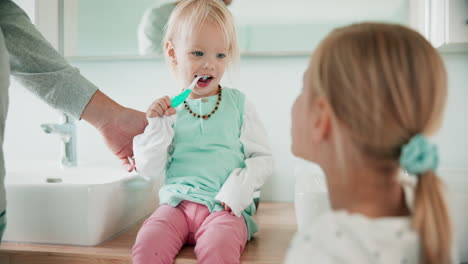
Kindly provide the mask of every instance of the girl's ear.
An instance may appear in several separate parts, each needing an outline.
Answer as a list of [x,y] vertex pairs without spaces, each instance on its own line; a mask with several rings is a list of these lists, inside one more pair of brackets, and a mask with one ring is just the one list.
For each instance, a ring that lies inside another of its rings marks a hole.
[[318,97],[314,100],[312,108],[313,115],[313,119],[312,126],[313,124],[312,133],[312,140],[317,143],[329,140],[331,135],[332,129],[332,124],[331,119],[332,113],[330,105],[328,101],[323,97]]
[[175,65],[177,65],[177,60],[174,47],[173,42],[169,41],[166,41],[165,46],[166,55],[167,55],[169,59],[170,57],[170,61]]

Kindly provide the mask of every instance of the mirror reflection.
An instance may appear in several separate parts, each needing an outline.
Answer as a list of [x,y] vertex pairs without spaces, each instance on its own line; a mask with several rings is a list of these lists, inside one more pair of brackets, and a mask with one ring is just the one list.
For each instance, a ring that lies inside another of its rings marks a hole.
[[[390,1],[376,0],[347,1],[341,0],[331,0],[326,2],[315,0],[292,0],[288,1],[276,0],[224,0],[235,18],[238,32],[241,55],[301,55],[310,54],[313,48],[331,29],[344,24],[368,20],[403,23],[407,23],[408,2],[401,0]],[[69,57],[124,57],[159,56],[162,45],[161,40],[165,24],[177,2],[173,0],[138,0],[134,1],[116,0],[68,0],[64,2],[63,11],[64,23],[67,29],[64,33],[65,55]],[[376,12],[367,12],[372,9]]]

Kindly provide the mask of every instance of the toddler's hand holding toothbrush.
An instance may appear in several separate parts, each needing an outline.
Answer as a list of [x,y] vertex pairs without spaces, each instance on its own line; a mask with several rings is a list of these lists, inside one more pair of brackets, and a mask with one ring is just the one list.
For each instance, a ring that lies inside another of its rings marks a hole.
[[166,96],[156,100],[151,104],[146,113],[146,116],[149,118],[158,117],[162,117],[163,115],[170,116],[176,113],[176,109],[172,107],[171,106],[171,102],[170,97]]
[[176,113],[175,107],[183,103],[186,98],[190,95],[191,91],[197,83],[199,79],[203,78],[205,79],[210,76],[197,76],[192,82],[187,89],[184,89],[180,94],[176,96],[171,100],[168,96],[158,99],[151,104],[146,114],[148,118],[159,116],[158,117],[164,116],[162,115],[170,116]]

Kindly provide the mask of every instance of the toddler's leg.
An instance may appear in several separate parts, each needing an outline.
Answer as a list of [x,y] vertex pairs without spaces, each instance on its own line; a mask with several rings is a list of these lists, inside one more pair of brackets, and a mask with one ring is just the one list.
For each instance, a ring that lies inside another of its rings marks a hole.
[[188,228],[184,213],[180,208],[174,208],[168,205],[162,205],[145,221],[138,233],[135,244],[132,249],[132,264],[171,264],[185,242],[188,234]]
[[240,257],[247,240],[247,227],[244,219],[232,215],[226,211],[220,211],[222,212],[211,213],[206,219],[195,235],[196,244],[195,249],[195,253],[200,264],[220,264],[227,263],[229,264],[240,263]]

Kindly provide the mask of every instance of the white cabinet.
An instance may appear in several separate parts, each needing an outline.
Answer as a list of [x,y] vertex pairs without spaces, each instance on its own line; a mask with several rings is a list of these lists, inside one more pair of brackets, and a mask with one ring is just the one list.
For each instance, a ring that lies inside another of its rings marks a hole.
[[424,35],[434,46],[442,51],[468,51],[468,0],[410,0],[410,25]]

